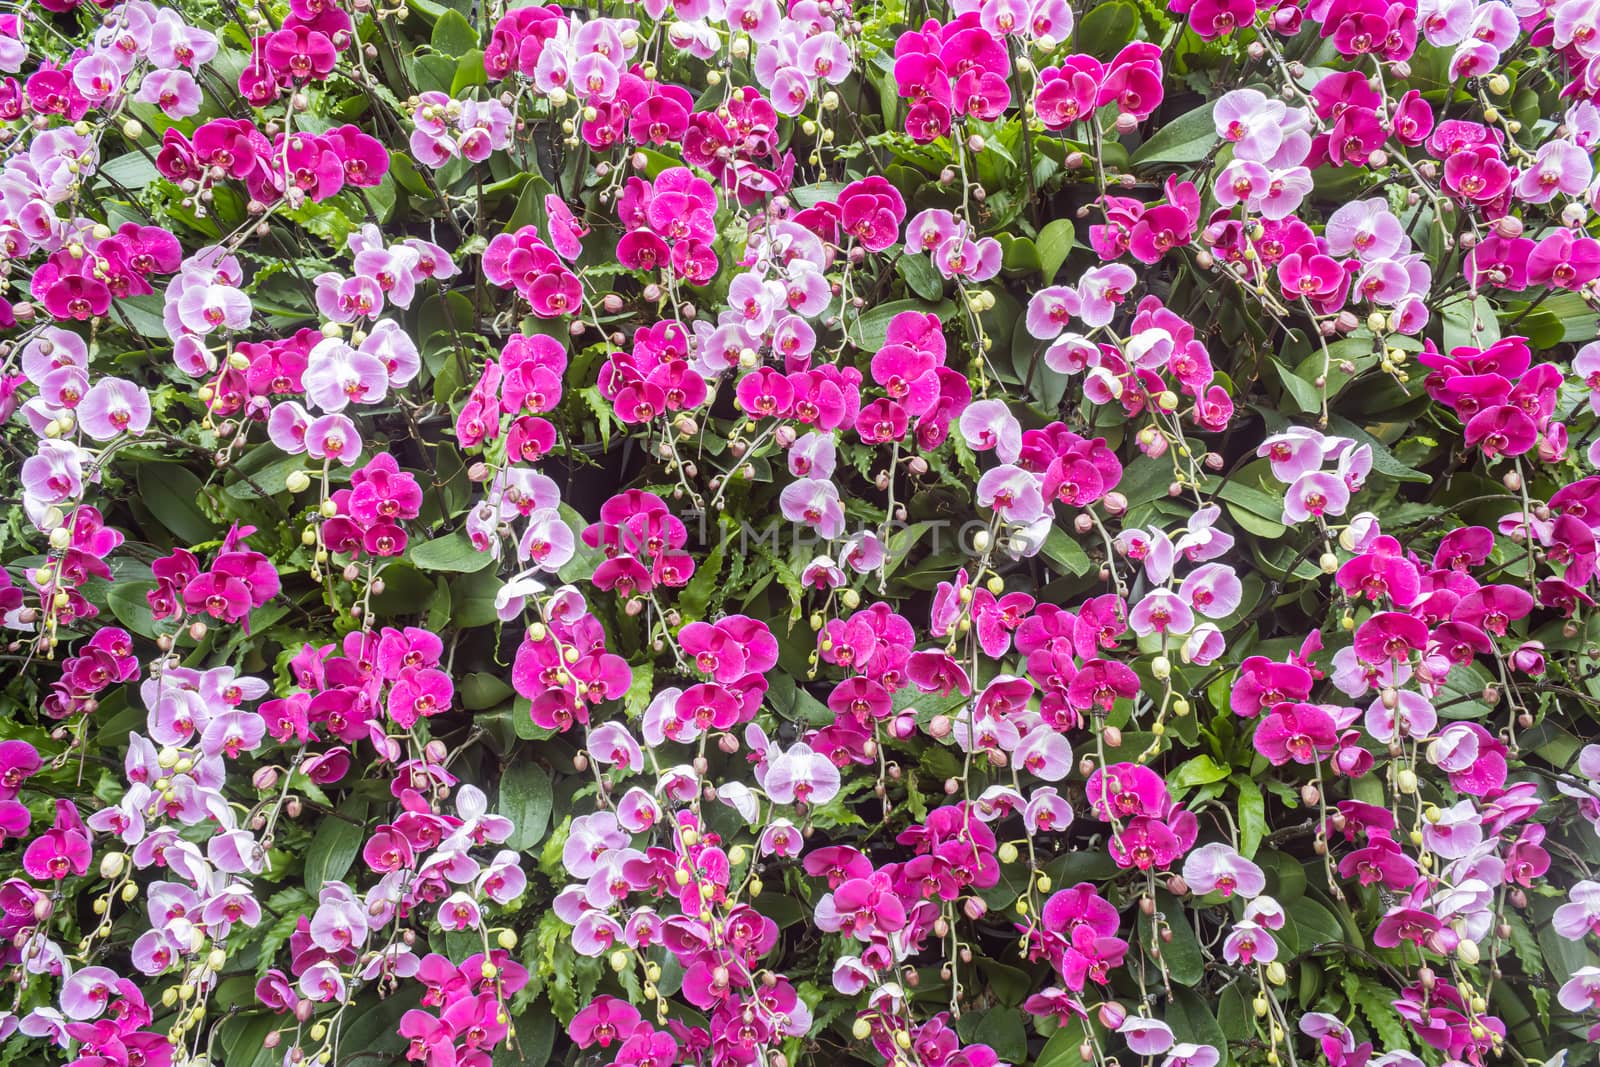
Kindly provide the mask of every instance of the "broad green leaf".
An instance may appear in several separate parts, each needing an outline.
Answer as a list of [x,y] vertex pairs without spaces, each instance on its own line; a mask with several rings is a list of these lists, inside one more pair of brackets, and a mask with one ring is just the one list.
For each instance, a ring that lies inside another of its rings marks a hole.
[[495,602],[503,583],[493,569],[486,569],[452,578],[449,584],[451,605],[451,624],[459,628],[482,626],[495,622],[497,618]]
[[1083,1060],[1080,1054],[1080,1047],[1086,1036],[1083,1023],[1076,1018],[1055,1031],[1046,1043],[1035,1062],[1035,1067],[1082,1067]]
[[173,536],[180,545],[191,546],[211,540],[217,536],[216,527],[197,505],[196,500],[205,490],[198,477],[186,468],[175,464],[146,463],[139,466],[138,475],[139,499]]
[[1301,377],[1278,360],[1272,359],[1272,363],[1286,392],[1287,397],[1292,398],[1298,411],[1307,413],[1320,411],[1324,392],[1311,381]]
[[1045,557],[1065,572],[1080,577],[1088,573],[1094,564],[1078,541],[1059,526],[1052,526],[1047,535],[1041,551]]
[[1287,529],[1281,521],[1283,513],[1283,500],[1236,478],[1229,481],[1217,492],[1217,496],[1227,503],[1230,515],[1248,531],[1256,536],[1275,539],[1283,536]]
[[1027,1053],[1027,1037],[1018,1009],[1006,1007],[995,1007],[985,1013],[971,1033],[974,1042],[990,1046],[1002,1062],[1016,1063],[1025,1060]]
[[108,606],[117,619],[130,630],[142,636],[153,639],[157,636],[157,627],[153,619],[152,612],[145,594],[155,589],[157,584],[154,580],[146,581],[119,580],[112,585],[107,596]]
[[305,885],[314,896],[326,882],[342,879],[351,867],[365,840],[368,802],[364,796],[352,795],[340,807],[338,811],[321,819],[306,854],[305,865]]
[[430,42],[433,48],[444,56],[461,57],[477,47],[479,38],[477,32],[464,16],[458,12],[452,10],[444,13],[435,23]]
[[[1160,945],[1161,959],[1173,981],[1185,986],[1195,986],[1204,975],[1204,958],[1196,935],[1182,904],[1165,891],[1158,891],[1156,896],[1157,912],[1164,920],[1172,935],[1170,941],[1157,940]],[[1140,944],[1148,950],[1154,931],[1154,917],[1145,915],[1141,910],[1139,916]]]
[[558,506],[562,516],[574,533],[575,551],[573,557],[558,570],[558,576],[562,582],[571,583],[590,579],[596,568],[606,559],[602,549],[589,547],[582,541],[581,533],[589,524],[574,508],[564,502]]
[[1185,789],[1193,786],[1217,782],[1227,778],[1230,773],[1230,768],[1218,764],[1208,755],[1202,754],[1187,761],[1181,765],[1166,778],[1169,786],[1175,789]]
[[1054,284],[1055,276],[1075,246],[1076,232],[1073,220],[1066,218],[1057,218],[1046,224],[1041,231],[1036,242],[1040,261],[1040,270],[1046,285]]
[[496,811],[512,821],[515,830],[507,841],[507,847],[520,852],[540,843],[548,828],[553,807],[553,789],[550,776],[544,768],[531,762],[523,762],[507,768],[500,778],[499,799]]
[[1208,103],[1165,124],[1132,153],[1132,162],[1136,167],[1157,164],[1185,164],[1198,162],[1219,143],[1213,117],[1214,103]]
[[1111,0],[1111,2],[1094,5],[1079,21],[1075,40],[1076,48],[1102,60],[1109,60],[1134,38],[1140,23],[1139,8],[1129,0]]
[[896,269],[913,293],[926,300],[935,301],[940,299],[944,293],[945,281],[925,254],[907,252],[896,261]]
[[420,571],[471,573],[481,570],[493,562],[490,554],[477,548],[466,533],[459,530],[430,541],[416,543],[410,546],[407,555],[410,560]]
[[1442,325],[1443,349],[1447,352],[1458,346],[1486,347],[1500,338],[1500,328],[1493,306],[1485,296],[1452,299],[1443,306],[1439,315]]
[[495,675],[484,672],[472,672],[463,677],[457,687],[462,706],[469,710],[475,711],[488,709],[498,705],[513,695],[513,689],[504,681]]
[[1182,987],[1174,989],[1164,1014],[1164,1020],[1172,1029],[1174,1035],[1179,1042],[1210,1045],[1220,1051],[1223,1057],[1218,1067],[1226,1067],[1230,1060],[1226,1038],[1205,997],[1195,991]]
[[1042,258],[1034,241],[1026,237],[1015,237],[1002,233],[998,238],[1002,247],[1002,264],[1006,271],[1021,274],[1031,274],[1042,269]]
[[1267,831],[1265,812],[1265,797],[1259,785],[1246,775],[1236,773],[1229,779],[1239,790],[1237,805],[1240,838],[1239,853],[1248,859],[1253,857]]

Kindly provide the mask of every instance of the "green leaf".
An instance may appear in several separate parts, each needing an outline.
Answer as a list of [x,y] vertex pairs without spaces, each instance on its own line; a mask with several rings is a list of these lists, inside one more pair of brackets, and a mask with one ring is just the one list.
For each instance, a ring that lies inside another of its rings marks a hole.
[[457,627],[470,627],[487,625],[497,620],[495,601],[503,583],[493,569],[467,574],[452,580],[449,584],[451,611],[450,622]]
[[1079,21],[1076,39],[1077,49],[1107,61],[1133,39],[1140,23],[1139,8],[1129,0],[1112,0],[1112,2],[1095,5]]
[[175,464],[152,463],[140,465],[137,478],[140,500],[180,544],[190,546],[212,540],[217,529],[195,503],[205,490],[199,478],[186,468]]
[[906,312],[931,312],[943,322],[953,317],[957,309],[953,301],[943,300],[936,304],[919,300],[905,300],[876,305],[862,314],[858,320],[849,323],[848,337],[857,343],[864,352],[876,352],[885,345],[888,325],[895,315]]
[[1240,838],[1239,851],[1247,860],[1254,856],[1267,830],[1265,811],[1265,798],[1260,786],[1245,774],[1233,774],[1229,780],[1240,790],[1237,804]]
[[1075,227],[1071,219],[1059,218],[1047,223],[1040,232],[1036,243],[1041,265],[1040,269],[1046,285],[1053,284],[1056,275],[1075,245],[1076,237]]
[[1286,392],[1293,400],[1299,412],[1315,412],[1320,411],[1323,393],[1313,382],[1302,378],[1276,358],[1272,363]]
[[492,562],[492,556],[473,545],[468,535],[463,531],[456,531],[433,540],[414,544],[408,550],[407,556],[420,571],[471,573],[481,570]]
[[1074,1020],[1058,1028],[1046,1043],[1035,1061],[1035,1067],[1081,1067],[1083,1060],[1079,1053],[1080,1046],[1085,1039],[1085,1031],[1081,1022]]
[[1563,341],[1570,343],[1582,343],[1600,338],[1600,320],[1578,292],[1564,292],[1547,299],[1543,307],[1559,320],[1563,328]]
[[1171,1028],[1178,1041],[1196,1044],[1208,1044],[1222,1052],[1224,1057],[1219,1067],[1226,1067],[1228,1045],[1224,1034],[1205,998],[1196,992],[1185,988],[1176,988],[1168,1004],[1163,1019]]
[[463,708],[472,711],[486,710],[495,707],[513,695],[513,689],[497,676],[484,672],[474,672],[466,675],[462,680],[458,688]]
[[678,599],[680,613],[686,621],[696,621],[702,618],[717,587],[726,551],[727,540],[724,536],[699,565]]
[[[1194,986],[1204,977],[1204,958],[1196,935],[1182,904],[1165,891],[1157,891],[1157,910],[1172,933],[1171,941],[1160,941],[1161,959],[1173,981],[1185,986]],[[1141,944],[1147,947],[1151,944],[1154,918],[1141,912],[1139,918]]]
[[1373,472],[1398,480],[1425,483],[1433,481],[1430,476],[1399,461],[1388,446],[1370,433],[1349,420],[1340,416],[1330,418],[1329,431],[1336,434],[1353,438],[1358,445],[1363,444],[1370,446],[1373,453]]
[[136,192],[158,180],[161,176],[152,156],[141,152],[127,152],[101,163],[97,169],[97,173],[112,179],[128,190]]
[[559,1025],[554,1013],[546,1005],[537,1005],[515,1019],[515,1040],[504,1043],[496,1050],[493,1061],[494,1067],[520,1067],[524,1065],[554,1063],[551,1055]]
[[365,839],[368,803],[365,797],[353,794],[340,807],[337,815],[330,815],[321,821],[307,851],[305,863],[305,886],[315,895],[326,882],[342,879],[352,865]]
[[474,48],[462,54],[461,60],[453,77],[450,92],[451,96],[459,98],[465,90],[473,86],[486,85],[488,80],[484,64],[484,54],[480,49]]
[[1041,550],[1044,556],[1065,572],[1080,577],[1088,573],[1093,568],[1093,562],[1079,543],[1058,526],[1051,526]]
[[654,665],[648,661],[631,667],[633,674],[631,683],[623,698],[623,714],[630,719],[640,718],[654,696]]
[[1298,942],[1294,949],[1301,953],[1309,953],[1321,946],[1343,946],[1347,940],[1345,930],[1333,913],[1312,898],[1303,896],[1285,905],[1290,921],[1285,927],[1284,933],[1292,931]]
[[972,1040],[977,1043],[989,1045],[1003,1062],[1020,1062],[1026,1060],[1027,1050],[1026,1033],[1019,1013],[1015,1008],[997,1007],[985,1013],[973,1031]]
[[926,255],[908,252],[899,258],[895,265],[898,272],[905,280],[911,291],[925,300],[936,301],[942,297],[945,289],[945,281]]
[[1027,237],[1010,235],[1002,233],[998,237],[1002,247],[1002,264],[1005,271],[1020,274],[1030,274],[1042,270],[1042,260],[1035,242]]
[[553,788],[549,774],[543,767],[532,763],[523,763],[507,768],[500,780],[498,812],[511,820],[515,828],[507,843],[507,847],[520,852],[531,848],[543,838],[548,829],[553,806]]
[[1156,164],[1189,164],[1202,160],[1218,142],[1213,118],[1214,102],[1208,103],[1165,124],[1133,153],[1131,162],[1136,166]]
[[[1486,347],[1500,338],[1500,327],[1491,302],[1481,295],[1474,298],[1455,299],[1443,307],[1441,314],[1443,348],[1446,352],[1458,346]],[[1474,325],[1481,328],[1474,332]]]
[[458,12],[452,10],[444,13],[435,24],[430,42],[433,48],[444,55],[452,57],[461,57],[478,46],[478,33],[464,16]]
[[156,626],[146,596],[147,592],[156,588],[156,581],[133,581],[121,580],[112,585],[107,596],[108,606],[117,619],[130,630],[142,636],[153,639],[157,636]]
[[1226,502],[1231,516],[1248,531],[1258,536],[1275,539],[1283,536],[1287,529],[1281,521],[1283,510],[1282,497],[1275,497],[1267,492],[1244,483],[1236,478],[1227,482],[1216,495]]
[[1032,991],[1033,983],[1032,977],[1024,970],[986,959],[979,959],[978,965],[988,987],[1002,1004],[1012,1007],[1020,1006]]
[[1213,783],[1228,778],[1231,769],[1218,764],[1208,755],[1203,754],[1186,761],[1167,777],[1168,785],[1175,789],[1185,789],[1198,785]]

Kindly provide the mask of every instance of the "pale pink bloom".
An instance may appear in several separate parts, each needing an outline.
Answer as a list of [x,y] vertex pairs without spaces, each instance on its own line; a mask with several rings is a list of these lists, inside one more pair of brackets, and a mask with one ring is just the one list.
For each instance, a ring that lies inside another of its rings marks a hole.
[[1064,736],[1048,725],[1041,723],[1024,736],[1013,752],[1017,767],[1045,781],[1061,781],[1072,770],[1072,752],[1070,744]]
[[1410,240],[1399,220],[1388,210],[1387,201],[1380,197],[1349,202],[1341,206],[1329,217],[1325,232],[1329,254],[1340,257],[1353,254],[1364,262],[1397,257],[1410,249]]
[[399,323],[390,319],[383,319],[374,324],[372,329],[358,347],[358,352],[375,357],[385,366],[389,387],[402,387],[414,380],[421,368],[421,359],[415,342]]
[[595,761],[606,766],[621,766],[634,773],[638,773],[644,769],[644,755],[638,743],[622,723],[611,721],[597,726],[589,731],[587,747]]
[[359,458],[362,450],[362,441],[354,422],[341,414],[331,414],[318,417],[310,422],[305,431],[305,444],[307,453],[313,458],[335,460],[345,466],[353,466]]
[[1581,195],[1594,175],[1593,162],[1588,152],[1567,140],[1546,141],[1539,147],[1534,161],[1518,178],[1514,188],[1517,198],[1530,203],[1547,203],[1560,193],[1573,197]]
[[1171,1029],[1164,1022],[1139,1016],[1127,1016],[1116,1030],[1123,1037],[1131,1051],[1140,1056],[1151,1056],[1165,1052],[1173,1046],[1174,1041]]
[[1195,621],[1191,608],[1178,594],[1166,589],[1155,589],[1146,594],[1128,615],[1128,625],[1139,637],[1154,633],[1185,634],[1193,628]]
[[787,455],[788,466],[791,474],[800,478],[831,478],[836,466],[836,448],[833,436],[828,433],[813,431],[795,440],[788,450]]
[[943,209],[927,209],[912,217],[906,228],[905,241],[907,251],[929,253],[940,247],[961,232],[961,228],[952,213]]
[[557,508],[542,508],[534,511],[529,517],[525,531],[518,543],[517,555],[519,562],[528,563],[547,573],[556,573],[574,557],[576,542],[571,528]]
[[1419,0],[1417,11],[1418,26],[1427,42],[1437,47],[1449,47],[1460,43],[1470,32],[1473,18],[1477,8],[1476,0]]
[[1228,897],[1237,892],[1243,898],[1253,898],[1265,890],[1265,877],[1260,867],[1242,857],[1235,849],[1224,843],[1211,843],[1190,852],[1183,865],[1182,876],[1193,892],[1201,896],[1214,891]]
[[290,455],[299,454],[306,450],[305,436],[312,419],[310,415],[296,401],[282,401],[274,406],[268,418],[268,439],[279,449]]
[[967,445],[977,453],[993,449],[1002,463],[1014,464],[1020,455],[1022,431],[1020,423],[1002,400],[981,400],[969,404],[959,419],[959,429]]
[[770,799],[776,804],[805,803],[824,805],[839,792],[840,776],[838,768],[825,756],[815,752],[805,742],[799,742],[770,762],[766,773],[764,787]]
[[1242,583],[1232,567],[1222,563],[1208,563],[1198,568],[1185,577],[1180,587],[1179,594],[1201,614],[1212,619],[1224,619],[1237,610],[1242,600],[1243,590]]
[[1052,286],[1038,291],[1030,298],[1025,321],[1025,325],[1030,335],[1041,340],[1052,340],[1060,335],[1072,319],[1081,312],[1082,303],[1076,290],[1069,286]]
[[1350,499],[1350,491],[1345,481],[1331,472],[1313,471],[1300,476],[1289,487],[1286,494],[1282,521],[1287,525],[1304,522],[1313,517],[1342,515]]
[[1189,634],[1180,650],[1180,654],[1184,662],[1207,667],[1226,651],[1226,640],[1218,627],[1211,623],[1201,623]]
[[203,100],[203,95],[193,75],[185,70],[150,70],[142,80],[139,90],[133,98],[137,102],[157,105],[169,118],[178,119],[191,117],[199,113]]
[[806,478],[791,482],[780,494],[780,508],[783,515],[792,522],[802,523],[816,530],[823,538],[831,540],[842,534],[845,524],[845,514],[836,486],[828,480]]
[[1077,289],[1083,307],[1079,316],[1084,323],[1092,327],[1106,326],[1115,315],[1117,308],[1138,283],[1138,277],[1131,267],[1118,263],[1091,268],[1081,277]]
[[102,378],[91,387],[76,410],[79,424],[85,433],[97,441],[107,441],[121,434],[142,435],[148,427],[151,419],[151,403],[144,389],[127,380],[116,378]]
[[857,573],[864,574],[880,569],[886,561],[886,550],[877,535],[869,531],[864,531],[853,535],[844,542],[839,551],[840,560]]
[[981,506],[992,508],[1001,518],[1010,523],[1031,524],[1047,514],[1048,508],[1035,475],[1017,466],[1007,464],[987,470],[979,480],[976,497]]
[[107,1007],[111,996],[117,992],[116,986],[120,976],[108,968],[100,966],[89,966],[74,972],[63,985],[60,1001],[64,1016],[77,1021],[93,1020],[103,1014]]
[[1218,137],[1234,145],[1234,158],[1262,163],[1270,159],[1282,143],[1287,106],[1283,101],[1268,97],[1256,89],[1236,89],[1219,98],[1213,110],[1213,121]]
[[1024,825],[1030,834],[1065,831],[1073,822],[1073,812],[1069,803],[1061,797],[1054,787],[1043,787],[1034,791],[1028,801],[1023,813]]
[[242,330],[249,326],[252,308],[250,299],[243,291],[231,285],[218,283],[204,284],[186,284],[177,304],[178,318],[185,328],[198,335],[204,336],[220,328]]
[[1275,477],[1282,482],[1291,483],[1302,475],[1319,469],[1323,463],[1325,439],[1321,433],[1305,427],[1292,426],[1283,432],[1266,438],[1257,448],[1256,455],[1268,459]]
[[350,403],[365,404],[380,402],[387,393],[389,383],[387,366],[378,356],[352,347],[341,338],[323,339],[312,348],[303,377],[307,398],[314,405],[328,412],[342,412]]
[[303,997],[314,1002],[343,1001],[347,995],[347,985],[336,964],[328,960],[322,960],[309,966],[300,976],[299,988]]
[[1483,818],[1471,799],[1463,799],[1448,808],[1436,808],[1437,818],[1431,813],[1423,823],[1423,842],[1429,850],[1445,859],[1460,859],[1470,854],[1484,839]]
[[1044,353],[1044,361],[1047,367],[1057,373],[1069,375],[1083,371],[1099,359],[1101,354],[1097,346],[1082,335],[1074,333],[1065,333],[1056,339]]

